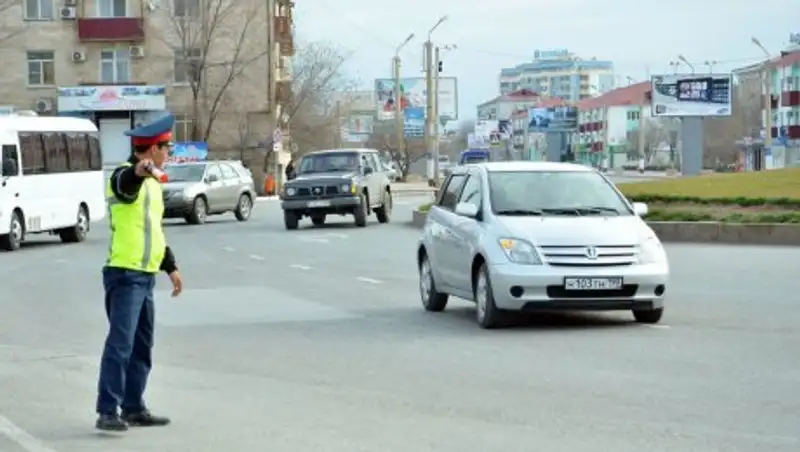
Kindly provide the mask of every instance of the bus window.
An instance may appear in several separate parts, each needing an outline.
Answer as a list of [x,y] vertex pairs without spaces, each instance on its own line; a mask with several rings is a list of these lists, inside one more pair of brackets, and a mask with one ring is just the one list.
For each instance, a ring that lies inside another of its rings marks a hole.
[[43,174],[45,171],[45,157],[44,146],[41,133],[20,133],[19,136],[21,148],[20,150],[22,162],[22,169],[23,175],[28,175]]
[[68,162],[66,145],[62,134],[54,132],[46,132],[44,136],[46,163],[46,173],[60,173],[69,172],[69,167]]
[[16,145],[2,145],[2,177],[9,177],[19,175],[19,163]]

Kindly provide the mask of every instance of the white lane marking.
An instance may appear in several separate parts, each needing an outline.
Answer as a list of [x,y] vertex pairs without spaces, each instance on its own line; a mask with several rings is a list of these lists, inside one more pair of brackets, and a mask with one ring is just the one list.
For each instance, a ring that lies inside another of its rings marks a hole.
[[257,202],[274,201],[280,199],[276,196],[265,196],[263,197],[259,197],[256,199],[256,203]]
[[12,422],[4,416],[0,415],[0,436],[4,436],[20,446],[25,452],[57,452],[56,450],[48,447],[40,440],[36,438],[26,431]]
[[302,270],[311,270],[312,268],[312,267],[300,264],[291,264],[290,267],[291,268]]
[[261,261],[265,260],[265,258],[261,256],[253,254],[252,254],[248,256],[250,257],[248,258],[254,259],[252,260],[257,260]]
[[380,284],[382,281],[376,279],[365,277],[357,277],[356,279],[363,282],[374,284]]
[[646,326],[650,328],[657,329],[671,329],[671,326],[667,325],[653,324],[648,324],[644,326]]
[[226,246],[222,248],[224,249],[222,250],[229,252],[233,252],[236,250],[232,247]]

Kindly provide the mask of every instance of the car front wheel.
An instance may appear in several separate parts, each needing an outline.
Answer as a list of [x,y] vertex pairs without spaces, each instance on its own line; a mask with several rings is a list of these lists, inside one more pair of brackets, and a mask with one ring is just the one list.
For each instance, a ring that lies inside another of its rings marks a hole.
[[424,309],[431,312],[440,312],[444,310],[448,301],[448,294],[437,293],[432,270],[427,254],[422,259],[419,268],[419,287],[421,299]]
[[294,230],[298,228],[299,223],[299,219],[298,215],[294,212],[290,211],[284,211],[284,218],[285,228],[288,230]]
[[481,265],[478,272],[474,290],[476,305],[476,319],[481,328],[488,329],[492,329],[501,326],[504,312],[496,306],[489,273],[485,263]]

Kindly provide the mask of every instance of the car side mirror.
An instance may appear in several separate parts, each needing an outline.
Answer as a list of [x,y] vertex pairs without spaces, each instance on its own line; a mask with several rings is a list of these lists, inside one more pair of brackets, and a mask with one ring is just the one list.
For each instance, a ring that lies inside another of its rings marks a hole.
[[635,202],[632,205],[635,214],[638,216],[642,217],[647,215],[649,210],[647,203]]
[[455,213],[458,215],[467,217],[472,218],[476,218],[479,213],[479,209],[476,205],[469,203],[458,203],[455,209]]
[[364,174],[367,175],[374,173],[374,169],[371,167],[364,167]]
[[206,182],[209,183],[217,182],[219,180],[218,176],[213,174],[209,174],[206,178]]

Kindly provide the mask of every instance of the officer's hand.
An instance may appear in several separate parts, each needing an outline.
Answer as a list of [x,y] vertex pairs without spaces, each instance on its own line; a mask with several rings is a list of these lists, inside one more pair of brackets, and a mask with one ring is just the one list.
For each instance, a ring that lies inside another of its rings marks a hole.
[[138,162],[134,168],[136,175],[140,177],[146,177],[150,175],[150,171],[147,169],[153,165],[153,161],[149,159],[143,159]]
[[172,297],[177,297],[182,292],[183,288],[182,278],[177,270],[169,274],[169,278],[173,286]]

